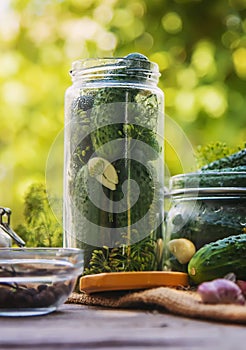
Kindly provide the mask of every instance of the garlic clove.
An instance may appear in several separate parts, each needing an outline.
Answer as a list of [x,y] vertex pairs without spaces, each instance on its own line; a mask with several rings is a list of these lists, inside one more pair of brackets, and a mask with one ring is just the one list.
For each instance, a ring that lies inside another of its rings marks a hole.
[[118,184],[118,176],[116,171],[113,165],[107,160],[103,158],[99,157],[94,157],[96,158],[91,158],[88,162],[88,168],[90,176],[94,177],[103,185],[111,190],[115,190],[116,188],[116,184]]
[[96,176],[97,181],[101,183],[104,186],[113,191],[116,190],[116,185],[108,180],[105,176],[104,178],[104,175],[100,175]]
[[180,238],[178,239],[174,239],[168,242],[168,246],[167,244],[169,250],[177,259],[181,264],[185,264],[189,262],[193,255],[195,254],[196,250],[195,245],[189,240],[184,238]]
[[95,177],[98,175],[102,175],[104,171],[105,167],[107,164],[107,160],[99,157],[97,157],[89,159],[88,164],[88,168],[90,176]]
[[116,171],[114,167],[111,163],[107,163],[109,164],[105,167],[103,175],[111,182],[115,184],[118,184],[118,176]]

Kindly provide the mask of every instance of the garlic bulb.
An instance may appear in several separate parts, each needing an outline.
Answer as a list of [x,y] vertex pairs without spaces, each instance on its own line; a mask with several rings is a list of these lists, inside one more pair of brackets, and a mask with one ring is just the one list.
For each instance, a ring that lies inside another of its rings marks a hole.
[[198,286],[197,292],[200,294],[201,298],[204,303],[215,304],[221,303],[222,304],[236,304],[245,305],[245,299],[241,290],[238,285],[234,282],[224,278],[220,278],[208,282],[204,282]]

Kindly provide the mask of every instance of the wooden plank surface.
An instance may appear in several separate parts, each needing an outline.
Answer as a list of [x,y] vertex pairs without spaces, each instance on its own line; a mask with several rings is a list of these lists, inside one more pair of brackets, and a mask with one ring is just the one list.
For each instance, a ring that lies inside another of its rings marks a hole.
[[153,311],[107,309],[70,304],[65,304],[57,312],[44,316],[16,318],[0,317],[0,349],[24,349],[28,350],[59,349],[73,350],[78,349],[106,349],[110,350],[119,349],[136,350],[152,349],[157,350],[162,349],[192,349],[228,349],[238,350],[245,349],[246,333],[246,326],[227,324],[191,319]]

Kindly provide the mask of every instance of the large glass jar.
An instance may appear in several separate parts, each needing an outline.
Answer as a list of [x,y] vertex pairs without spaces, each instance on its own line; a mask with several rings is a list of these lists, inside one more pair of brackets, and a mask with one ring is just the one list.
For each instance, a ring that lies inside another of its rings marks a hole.
[[105,272],[156,270],[161,268],[161,252],[162,242],[164,169],[163,162],[163,148],[164,102],[163,93],[157,86],[159,75],[158,66],[141,54],[131,54],[122,58],[109,58],[80,60],[73,63],[71,73],[73,85],[67,89],[65,96],[65,150],[64,183],[64,247],[76,247],[85,249],[85,274]]
[[166,227],[166,242],[165,246],[166,258],[166,268],[174,270],[186,272],[188,263],[194,252],[206,244],[228,236],[246,233],[246,172],[229,172],[221,170],[215,171],[185,174],[174,176],[170,179],[170,184],[171,206],[167,216]]

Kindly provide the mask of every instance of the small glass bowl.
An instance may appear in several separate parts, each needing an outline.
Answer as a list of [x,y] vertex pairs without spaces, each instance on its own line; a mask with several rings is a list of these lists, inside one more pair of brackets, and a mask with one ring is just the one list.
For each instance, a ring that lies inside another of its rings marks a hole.
[[0,248],[0,316],[34,316],[47,314],[56,310],[59,306],[65,302],[73,290],[78,277],[82,274],[84,266],[84,257],[83,250],[78,249],[52,248]]

